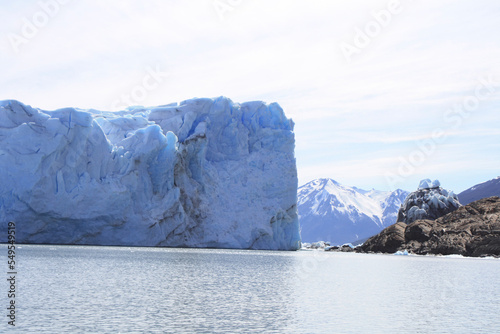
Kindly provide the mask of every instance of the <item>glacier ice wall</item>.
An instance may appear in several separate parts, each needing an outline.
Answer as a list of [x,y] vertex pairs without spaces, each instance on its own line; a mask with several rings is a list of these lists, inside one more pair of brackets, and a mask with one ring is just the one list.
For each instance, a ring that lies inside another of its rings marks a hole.
[[0,101],[0,237],[6,241],[7,221],[16,221],[17,243],[117,245],[237,248],[295,250],[301,246],[297,213],[297,174],[294,153],[294,124],[276,103],[251,102],[238,104],[224,97],[214,99],[192,99],[179,103],[151,108],[137,107],[118,112],[106,112],[68,108],[51,111],[36,109],[13,100]]

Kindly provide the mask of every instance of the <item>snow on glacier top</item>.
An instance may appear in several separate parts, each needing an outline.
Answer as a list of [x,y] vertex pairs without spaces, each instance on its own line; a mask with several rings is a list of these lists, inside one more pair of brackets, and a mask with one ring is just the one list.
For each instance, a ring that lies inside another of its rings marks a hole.
[[439,180],[430,181],[432,180],[430,179],[425,179],[420,181],[418,189],[426,189],[439,188],[441,185]]

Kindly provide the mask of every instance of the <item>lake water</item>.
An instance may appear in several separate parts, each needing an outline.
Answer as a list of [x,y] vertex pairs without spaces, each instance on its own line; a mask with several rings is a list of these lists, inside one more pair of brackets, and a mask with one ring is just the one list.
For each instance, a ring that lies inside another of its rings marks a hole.
[[[275,333],[500,333],[500,259],[480,259],[383,255],[370,255],[313,251],[283,252],[229,250],[20,245],[17,254],[18,265],[16,306],[16,327],[14,331],[7,324],[7,282],[3,280],[2,304],[3,314],[0,332],[41,333],[235,333],[242,332]],[[6,245],[1,245],[2,253],[6,259]]]

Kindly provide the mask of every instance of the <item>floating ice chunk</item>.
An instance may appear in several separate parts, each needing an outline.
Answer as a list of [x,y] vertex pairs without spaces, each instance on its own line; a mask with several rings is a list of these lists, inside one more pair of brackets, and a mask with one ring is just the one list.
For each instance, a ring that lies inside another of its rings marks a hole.
[[320,241],[312,243],[310,247],[316,249],[323,249],[329,245],[329,243],[325,243],[324,241]]
[[395,253],[394,254],[394,255],[407,256],[409,255],[409,253],[406,249],[403,251],[398,251]]

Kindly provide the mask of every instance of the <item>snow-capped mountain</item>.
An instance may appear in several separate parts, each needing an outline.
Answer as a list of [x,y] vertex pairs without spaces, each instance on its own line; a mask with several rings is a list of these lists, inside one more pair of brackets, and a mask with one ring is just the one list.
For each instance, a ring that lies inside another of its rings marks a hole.
[[466,205],[474,201],[479,200],[483,198],[494,196],[500,196],[500,176],[496,178],[476,185],[458,194],[458,197],[462,205]]
[[341,244],[367,238],[378,233],[384,228],[396,222],[397,214],[399,209],[409,192],[399,189],[392,192],[388,191],[366,190],[342,185],[331,179],[316,179],[298,188],[298,208],[302,242],[314,242],[320,240],[329,241],[334,244]]

